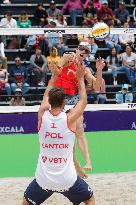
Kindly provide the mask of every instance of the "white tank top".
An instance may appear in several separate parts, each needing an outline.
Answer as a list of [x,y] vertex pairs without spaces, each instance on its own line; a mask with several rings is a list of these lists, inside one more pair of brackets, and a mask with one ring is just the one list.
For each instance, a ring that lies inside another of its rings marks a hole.
[[37,183],[44,189],[56,191],[62,191],[67,190],[71,187],[72,187],[76,180],[77,180],[77,176],[73,160],[73,149],[75,141],[75,135],[68,127],[67,120],[67,116],[65,112],[60,112],[57,116],[53,116],[50,112],[51,111],[46,111],[43,116],[42,119],[41,127],[39,131],[40,151],[37,167],[35,176],[36,178]]

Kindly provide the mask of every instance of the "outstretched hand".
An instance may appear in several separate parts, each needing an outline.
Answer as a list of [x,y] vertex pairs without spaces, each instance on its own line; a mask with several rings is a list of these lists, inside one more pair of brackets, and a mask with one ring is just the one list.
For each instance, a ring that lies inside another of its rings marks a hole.
[[58,63],[54,61],[50,61],[48,64],[48,66],[53,76],[56,77],[60,74],[61,70],[58,66]]
[[64,53],[59,62],[59,66],[63,67],[64,66],[68,65],[69,60],[70,56],[69,54]]
[[101,69],[101,70],[105,67],[105,63],[103,57],[102,59],[101,57],[97,59],[96,63],[96,67],[97,69]]
[[76,72],[75,74],[78,80],[83,79],[84,79],[85,73],[85,66],[83,62],[81,61],[76,61],[75,63],[77,67]]

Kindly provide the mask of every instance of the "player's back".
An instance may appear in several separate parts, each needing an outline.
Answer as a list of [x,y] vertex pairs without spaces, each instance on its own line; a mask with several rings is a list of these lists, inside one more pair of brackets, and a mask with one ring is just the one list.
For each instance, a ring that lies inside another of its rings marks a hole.
[[36,173],[36,179],[38,183],[42,188],[52,190],[62,190],[70,188],[74,183],[76,181],[77,177],[75,169],[73,162],[73,148],[75,140],[75,135],[68,127],[67,119],[67,115],[65,112],[61,112],[57,115],[56,116],[52,115],[50,111],[46,111],[43,116],[42,119],[41,127],[39,131],[40,151],[40,152]]

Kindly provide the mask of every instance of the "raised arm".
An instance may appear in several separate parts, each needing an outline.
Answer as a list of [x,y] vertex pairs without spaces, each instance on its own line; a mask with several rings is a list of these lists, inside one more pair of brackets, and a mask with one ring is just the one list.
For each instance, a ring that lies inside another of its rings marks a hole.
[[68,118],[69,126],[70,126],[82,115],[87,104],[87,96],[85,86],[84,80],[85,70],[83,62],[78,62],[77,65],[76,78],[77,76],[79,88],[78,91],[79,97],[79,101],[76,106],[72,109],[72,112],[68,113]]
[[101,91],[102,83],[102,69],[104,68],[105,64],[103,59],[99,58],[98,60],[97,58],[96,64],[97,72],[97,76],[96,78],[94,77],[89,69],[90,68],[86,68],[86,71],[85,78],[90,85],[93,85],[93,89],[99,92]]
[[52,76],[46,89],[44,94],[43,99],[41,103],[41,105],[38,112],[38,128],[41,122],[41,119],[44,112],[50,108],[50,105],[48,101],[48,94],[51,89],[54,88],[55,83],[56,79],[60,72],[60,71],[54,62],[50,62],[50,69],[52,72]]

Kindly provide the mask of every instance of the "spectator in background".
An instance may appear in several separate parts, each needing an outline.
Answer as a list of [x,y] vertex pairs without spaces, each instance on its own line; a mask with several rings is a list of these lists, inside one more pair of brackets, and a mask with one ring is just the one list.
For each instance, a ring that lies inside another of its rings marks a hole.
[[9,83],[8,82],[8,75],[7,70],[3,69],[2,61],[0,59],[0,93],[4,91],[2,90],[5,89],[7,94],[7,95],[11,95],[11,88]]
[[126,46],[126,50],[125,52],[121,54],[122,64],[122,66],[126,73],[128,78],[129,82],[132,83],[135,81],[136,77],[136,55],[133,51],[132,53],[132,49],[130,45],[128,45]]
[[[135,41],[135,39],[134,34],[127,34],[123,35],[125,34],[120,34],[119,37],[119,42],[123,50],[125,49],[127,45],[133,46],[133,45]],[[123,26],[125,28],[129,28],[129,23],[127,22],[125,22]]]
[[51,67],[49,66],[51,62],[56,62],[54,63],[58,65],[58,64],[61,58],[60,57],[59,55],[58,57],[58,52],[56,48],[54,47],[50,49],[50,56],[47,57],[47,61],[48,67],[49,68]]
[[102,6],[101,1],[102,0],[93,0],[89,1],[91,0],[86,0],[84,4],[84,9],[86,9],[89,3],[92,2],[93,2],[94,9],[95,8],[97,8],[97,10],[100,10]]
[[97,15],[98,11],[97,8],[95,8],[92,1],[91,0],[88,4],[87,8],[84,9],[83,14],[83,25],[89,27],[87,26],[92,27],[97,21]]
[[47,75],[48,71],[47,64],[47,60],[43,54],[42,56],[42,52],[40,48],[38,46],[35,51],[35,54],[32,55],[30,59],[30,65],[29,72],[33,72],[35,75],[36,78],[35,81],[36,86],[38,84],[40,86],[45,86],[46,83],[47,85]]
[[17,21],[16,20],[12,18],[12,12],[8,11],[7,11],[4,19],[3,17],[0,22],[0,27],[3,28],[17,28]]
[[39,36],[37,35],[29,35],[29,38],[28,36],[27,41],[25,47],[27,51],[26,52],[26,59],[24,60],[29,60],[30,59],[31,51],[33,48],[35,50],[36,47],[39,46],[40,42],[39,41]]
[[72,22],[72,26],[76,26],[77,24],[77,15],[82,15],[83,13],[83,4],[81,0],[67,0],[63,7],[61,11],[62,11],[63,14],[67,9],[69,11]]
[[11,4],[11,1],[7,0],[4,0],[3,3],[4,4]]
[[[118,54],[119,52],[120,54],[121,49],[121,45],[119,45],[119,35],[117,34],[109,34],[107,38],[106,37],[105,41],[107,48],[110,48],[111,49],[115,47],[115,48]],[[114,28],[114,22],[113,21],[109,21],[108,25],[109,25],[110,28]]]
[[38,26],[41,26],[42,27],[48,24],[48,14],[45,8],[44,9],[43,3],[40,2],[40,4],[39,2],[36,8],[36,10],[34,14],[35,18],[37,21]]
[[7,57],[5,55],[4,48],[4,44],[1,36],[0,38],[0,60],[2,60],[3,68],[6,69],[7,69]]
[[[30,21],[28,16],[26,12],[27,11],[21,11],[21,14],[17,22],[18,27],[23,28],[30,28],[31,26],[31,21]],[[18,38],[19,44],[21,48],[25,48],[24,47],[26,44],[27,39],[25,35],[23,36],[18,36]]]
[[94,7],[98,9],[99,11],[102,7],[102,5],[100,0],[93,0],[93,3]]
[[50,8],[47,9],[47,14],[48,12],[49,19],[54,20],[58,17],[57,16],[60,12],[60,10],[56,8],[56,4],[54,0],[51,0],[50,4]]
[[108,21],[113,19],[113,15],[112,8],[111,10],[108,6],[108,1],[107,0],[103,0],[102,3],[102,7],[98,12],[98,18],[100,21],[104,21],[106,24]]
[[19,88],[17,88],[15,92],[15,96],[11,99],[10,104],[10,106],[25,106],[25,100],[22,95],[22,90]]
[[[0,22],[0,28],[17,28],[17,22],[16,20],[12,18],[12,12],[8,11],[7,11],[4,19],[3,17]],[[6,47],[7,45],[7,41],[10,41],[10,43],[9,43],[7,48],[12,49],[17,48],[18,46],[17,38],[14,36],[3,36],[3,41]]]
[[113,47],[110,52],[110,55],[107,57],[106,61],[108,69],[108,72],[111,72],[113,77],[113,84],[116,85],[117,85],[117,71],[120,70],[119,59],[117,55],[116,49]]
[[67,23],[63,14],[59,13],[56,18],[57,19],[53,20],[56,24],[56,27],[60,28],[65,27],[67,27]]
[[26,12],[27,11],[22,11],[20,16],[17,22],[18,27],[23,28],[27,28],[31,27],[31,21],[30,21],[28,16]]
[[118,8],[114,10],[114,20],[116,20],[117,24],[120,24],[118,25],[123,24],[125,23],[123,22],[129,22],[130,20],[129,12],[128,11],[125,7],[125,2],[121,1],[119,1],[119,7]]
[[[48,33],[45,35],[45,39],[48,43],[49,49],[53,48],[51,47],[56,47],[60,56],[62,56],[65,51],[66,51],[67,47],[67,46],[64,45],[63,37],[61,33],[53,32],[55,33]],[[50,22],[48,27],[51,28],[56,28],[56,23],[53,21]]]
[[29,89],[29,84],[27,83],[28,79],[28,76],[26,67],[25,67],[21,65],[21,61],[20,57],[16,57],[15,60],[15,64],[9,71],[11,84],[11,88],[14,93],[15,93],[16,89],[19,88],[23,91],[22,92],[23,95],[26,94],[26,93]]
[[[106,101],[106,93],[105,95],[106,91],[105,85],[105,81],[102,77],[101,89],[99,94],[96,94],[99,92],[95,89],[92,90],[92,85],[89,84],[89,82],[86,86],[87,95],[88,103],[93,104],[104,104]],[[97,74],[94,76],[97,77]]]
[[116,103],[120,104],[123,103],[132,103],[133,101],[133,94],[128,92],[128,84],[124,84],[122,87],[122,90],[117,93],[116,96]]
[[94,60],[95,58],[96,53],[98,49],[98,45],[96,44],[94,39],[93,36],[90,36],[90,42],[89,40],[91,47],[91,51],[88,58],[90,59],[88,60]]

